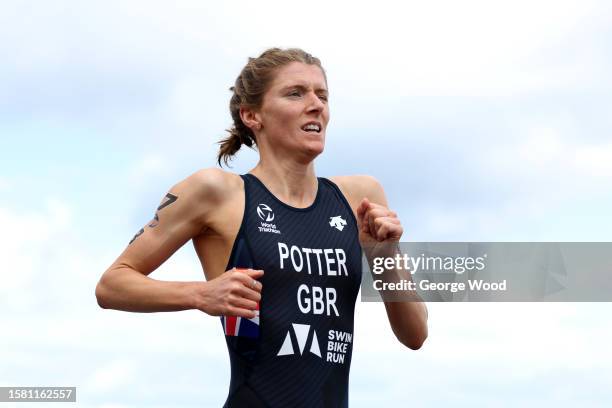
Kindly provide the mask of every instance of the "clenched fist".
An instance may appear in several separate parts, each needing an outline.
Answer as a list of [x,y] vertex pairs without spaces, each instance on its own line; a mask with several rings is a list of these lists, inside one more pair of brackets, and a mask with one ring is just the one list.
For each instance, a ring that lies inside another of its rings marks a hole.
[[262,284],[256,280],[263,276],[263,270],[233,268],[200,286],[198,297],[197,309],[201,310],[212,316],[237,316],[250,319],[255,317],[258,304],[261,299]]
[[359,238],[362,245],[371,244],[377,242],[398,242],[403,234],[403,229],[396,213],[381,205],[370,202],[367,198],[364,198],[357,209],[359,229]]

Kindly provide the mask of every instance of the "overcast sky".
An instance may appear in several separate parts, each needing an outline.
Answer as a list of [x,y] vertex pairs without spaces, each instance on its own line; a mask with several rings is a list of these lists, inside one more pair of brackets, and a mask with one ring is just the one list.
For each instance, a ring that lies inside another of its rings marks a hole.
[[[0,385],[78,386],[78,407],[219,407],[225,399],[229,382],[229,362],[219,320],[196,311],[162,314],[133,314],[99,309],[94,298],[94,285],[138,229],[148,222],[168,188],[198,169],[215,166],[216,143],[230,124],[228,89],[246,61],[270,47],[301,47],[321,59],[329,78],[331,118],[325,152],[317,161],[318,175],[371,174],[378,178],[405,228],[404,241],[610,241],[612,228],[612,79],[612,11],[605,1],[531,1],[323,2],[250,2],[56,1],[52,2],[10,1],[0,5],[0,175]],[[351,407],[390,406],[608,406],[611,402],[610,304],[430,304],[430,337],[420,351],[407,350],[394,339],[381,304],[358,303],[351,380]],[[203,280],[203,274],[190,243],[150,276],[165,280]],[[233,172],[246,172],[256,164],[256,153],[243,151],[234,162]]]

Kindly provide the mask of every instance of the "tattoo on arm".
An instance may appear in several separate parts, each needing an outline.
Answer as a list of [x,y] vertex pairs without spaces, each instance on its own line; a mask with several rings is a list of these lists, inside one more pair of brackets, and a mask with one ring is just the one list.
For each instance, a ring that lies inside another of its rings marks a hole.
[[135,238],[138,238],[143,232],[144,234],[144,228],[141,228],[134,236],[130,241],[128,244],[129,245],[137,239]]
[[[159,217],[158,213],[159,211],[175,202],[179,198],[171,193],[167,193],[159,207],[158,207],[153,220],[146,226],[152,228],[158,225],[159,221]],[[144,228],[141,228],[133,237],[128,244],[129,246],[137,238],[144,233]]]
[[[159,211],[173,203],[179,198],[171,193],[167,193],[159,207],[158,206],[157,211]],[[156,212],[153,220],[148,226],[152,228],[158,225],[159,219],[158,213]]]

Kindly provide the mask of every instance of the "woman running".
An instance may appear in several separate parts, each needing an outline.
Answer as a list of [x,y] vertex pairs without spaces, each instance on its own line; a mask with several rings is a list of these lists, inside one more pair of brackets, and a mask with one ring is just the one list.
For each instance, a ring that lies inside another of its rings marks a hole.
[[[327,78],[319,60],[302,50],[272,48],[248,62],[236,80],[230,104],[233,126],[221,144],[218,161],[227,163],[242,145],[257,146],[260,161],[249,173],[240,175],[213,168],[200,170],[173,186],[163,199],[152,221],[137,233],[124,251],[103,275],[95,290],[100,307],[136,312],[156,312],[195,309],[220,317],[230,356],[231,380],[225,407],[347,407],[350,362],[352,353],[354,307],[361,279],[361,247],[378,242],[398,243],[403,230],[395,212],[388,209],[383,187],[371,176],[340,176],[327,179],[315,176],[314,159],[323,152],[329,116]],[[421,301],[384,303],[390,323],[398,340],[411,349],[419,349],[427,336],[427,309]],[[155,280],[147,276],[191,239],[206,276],[206,282],[172,282]]]

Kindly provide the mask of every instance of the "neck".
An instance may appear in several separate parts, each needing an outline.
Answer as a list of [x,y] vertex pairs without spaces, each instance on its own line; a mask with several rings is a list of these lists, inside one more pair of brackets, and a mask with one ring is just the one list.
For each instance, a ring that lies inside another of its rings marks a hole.
[[314,201],[317,193],[318,183],[314,169],[314,162],[310,161],[308,164],[303,164],[286,160],[272,163],[261,158],[257,166],[249,172],[262,181],[271,192],[279,199],[287,204],[297,208],[304,208],[310,206]]

